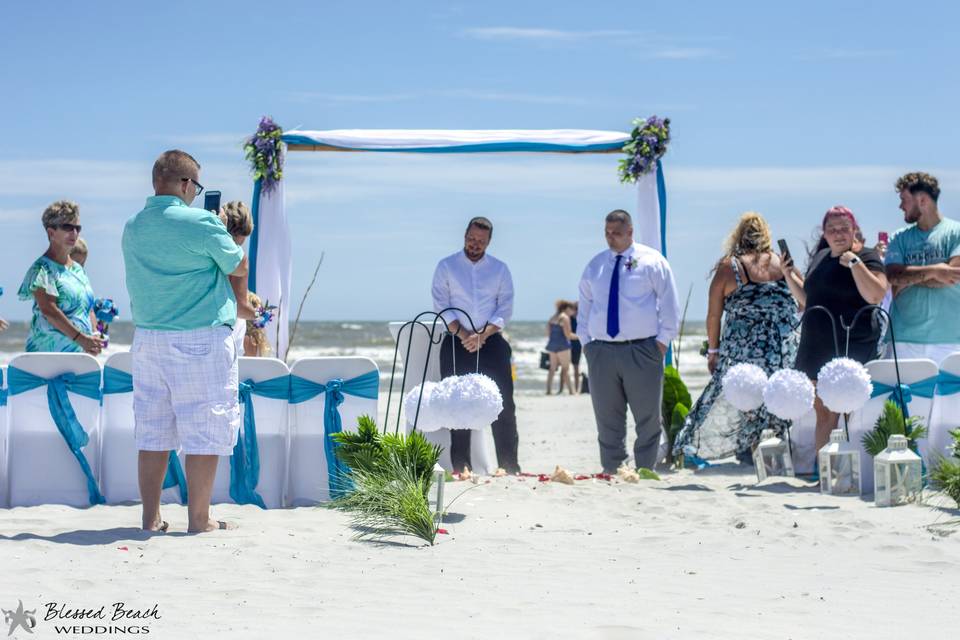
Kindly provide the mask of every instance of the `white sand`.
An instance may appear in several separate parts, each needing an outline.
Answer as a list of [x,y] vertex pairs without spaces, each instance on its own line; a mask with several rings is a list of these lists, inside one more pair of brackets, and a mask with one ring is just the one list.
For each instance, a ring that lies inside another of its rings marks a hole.
[[[41,615],[48,600],[93,609],[120,600],[141,610],[157,604],[161,619],[146,621],[154,638],[232,637],[237,638],[291,637],[295,631],[308,637],[485,638],[812,638],[840,628],[846,637],[894,638],[951,635],[960,591],[960,527],[943,524],[960,514],[919,505],[877,510],[869,502],[825,496],[801,481],[771,481],[755,487],[752,473],[732,465],[695,474],[689,470],[637,485],[588,481],[571,486],[505,477],[475,486],[451,507],[451,520],[433,548],[408,539],[385,545],[353,541],[344,516],[318,508],[264,511],[251,507],[217,506],[214,515],[238,521],[240,530],[185,537],[185,508],[165,506],[174,534],[147,536],[138,531],[139,507],[99,507],[82,510],[51,506],[0,511],[0,608],[16,608],[18,598]],[[522,464],[528,472],[550,472],[558,462],[576,474],[598,471],[594,425],[588,397],[519,398]],[[41,621],[32,638],[56,637],[50,622]],[[474,485],[447,483],[448,499]]]

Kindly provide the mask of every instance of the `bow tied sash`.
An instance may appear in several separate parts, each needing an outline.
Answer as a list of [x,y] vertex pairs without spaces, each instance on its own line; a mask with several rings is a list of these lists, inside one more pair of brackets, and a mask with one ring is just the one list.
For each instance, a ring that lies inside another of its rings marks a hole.
[[[133,383],[131,374],[115,367],[105,366],[103,373],[103,395],[133,393]],[[162,488],[167,489],[177,485],[182,504],[187,504],[188,500],[187,484],[184,472],[178,456],[175,451],[170,451],[168,458],[167,469]]]
[[281,376],[258,382],[248,379],[239,383],[239,399],[244,407],[243,431],[239,436],[231,457],[230,496],[238,504],[254,504],[266,510],[266,504],[256,490],[259,480],[260,466],[258,445],[257,441],[255,412],[253,400],[254,395],[273,399],[288,400],[290,396],[290,376]]
[[893,399],[900,407],[905,417],[909,417],[909,405],[914,397],[933,398],[937,385],[939,377],[933,376],[911,384],[901,384],[897,387],[874,381],[871,397],[885,396],[889,399]]
[[960,376],[945,371],[941,371],[938,378],[936,393],[942,396],[947,395],[951,395],[960,393]]
[[9,393],[12,396],[45,386],[47,387],[47,399],[51,416],[59,432],[80,466],[86,478],[90,505],[105,503],[83,449],[89,443],[89,436],[78,420],[68,396],[70,392],[98,401],[101,397],[100,382],[100,370],[82,374],[66,373],[50,378],[43,378],[12,366],[8,370]]
[[374,370],[348,380],[337,378],[322,384],[294,375],[290,375],[290,402],[295,404],[308,401],[323,393],[325,398],[323,423],[324,427],[324,450],[328,472],[328,481],[331,497],[335,499],[341,497],[349,488],[346,475],[349,469],[335,454],[335,445],[331,435],[342,431],[342,419],[338,408],[344,401],[344,394],[376,400],[379,386],[379,372]]

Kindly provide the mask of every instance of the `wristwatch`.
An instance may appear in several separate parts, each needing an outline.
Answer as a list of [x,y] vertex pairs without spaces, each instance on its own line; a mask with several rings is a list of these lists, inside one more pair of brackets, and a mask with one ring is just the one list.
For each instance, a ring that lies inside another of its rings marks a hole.
[[851,268],[862,261],[861,260],[860,258],[855,256],[854,258],[850,260],[849,265]]

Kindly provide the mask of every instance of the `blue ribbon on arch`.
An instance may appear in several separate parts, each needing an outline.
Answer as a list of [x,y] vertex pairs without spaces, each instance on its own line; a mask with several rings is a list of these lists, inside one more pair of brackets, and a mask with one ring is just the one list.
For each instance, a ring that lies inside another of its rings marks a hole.
[[77,417],[68,396],[68,391],[91,399],[100,400],[101,396],[100,382],[101,374],[99,370],[82,374],[66,373],[50,378],[44,378],[11,366],[8,370],[8,378],[9,392],[11,396],[46,386],[48,403],[51,416],[64,441],[79,464],[86,478],[90,505],[105,503],[83,449],[89,442],[89,437]]
[[895,386],[888,385],[873,381],[872,386],[871,398],[887,395],[887,398],[892,399],[899,405],[905,417],[909,419],[909,405],[914,396],[926,398],[933,398],[940,376],[932,376],[914,383]]
[[[112,394],[133,393],[132,375],[115,367],[105,366],[103,374],[103,385],[102,394],[107,395]],[[167,489],[177,485],[182,504],[188,503],[187,484],[184,471],[176,452],[171,450],[169,454],[166,472],[162,488]]]
[[938,377],[936,391],[937,395],[951,395],[960,393],[960,376],[941,370]]
[[256,490],[259,480],[260,466],[253,395],[257,395],[271,399],[288,400],[290,396],[290,376],[282,376],[258,382],[248,379],[239,383],[239,398],[244,407],[244,420],[242,432],[239,436],[230,459],[231,469],[229,494],[236,504],[254,504],[266,510],[265,502]]
[[376,369],[348,380],[333,379],[324,384],[317,383],[295,375],[290,375],[290,402],[294,404],[310,400],[322,393],[325,394],[324,417],[324,450],[327,463],[330,494],[333,499],[341,497],[350,489],[347,473],[349,469],[335,454],[335,445],[331,435],[342,431],[342,421],[338,407],[344,402],[344,394],[376,400],[379,387],[379,374]]

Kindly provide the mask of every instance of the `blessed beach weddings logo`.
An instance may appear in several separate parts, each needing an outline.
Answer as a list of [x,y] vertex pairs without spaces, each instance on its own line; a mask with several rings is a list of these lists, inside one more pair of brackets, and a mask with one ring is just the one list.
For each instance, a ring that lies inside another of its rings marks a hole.
[[[150,626],[142,623],[148,620],[161,620],[158,604],[142,609],[128,607],[123,601],[92,608],[72,607],[65,603],[49,602],[42,604],[45,610],[42,622],[52,622],[56,635],[144,634],[149,634],[151,630]],[[37,608],[25,610],[21,599],[16,610],[3,609],[5,623],[10,625],[7,636],[12,636],[14,632],[21,629],[32,635],[38,623],[36,614]],[[141,624],[126,625],[122,624],[63,624],[63,621],[95,621],[114,623],[138,620]]]

